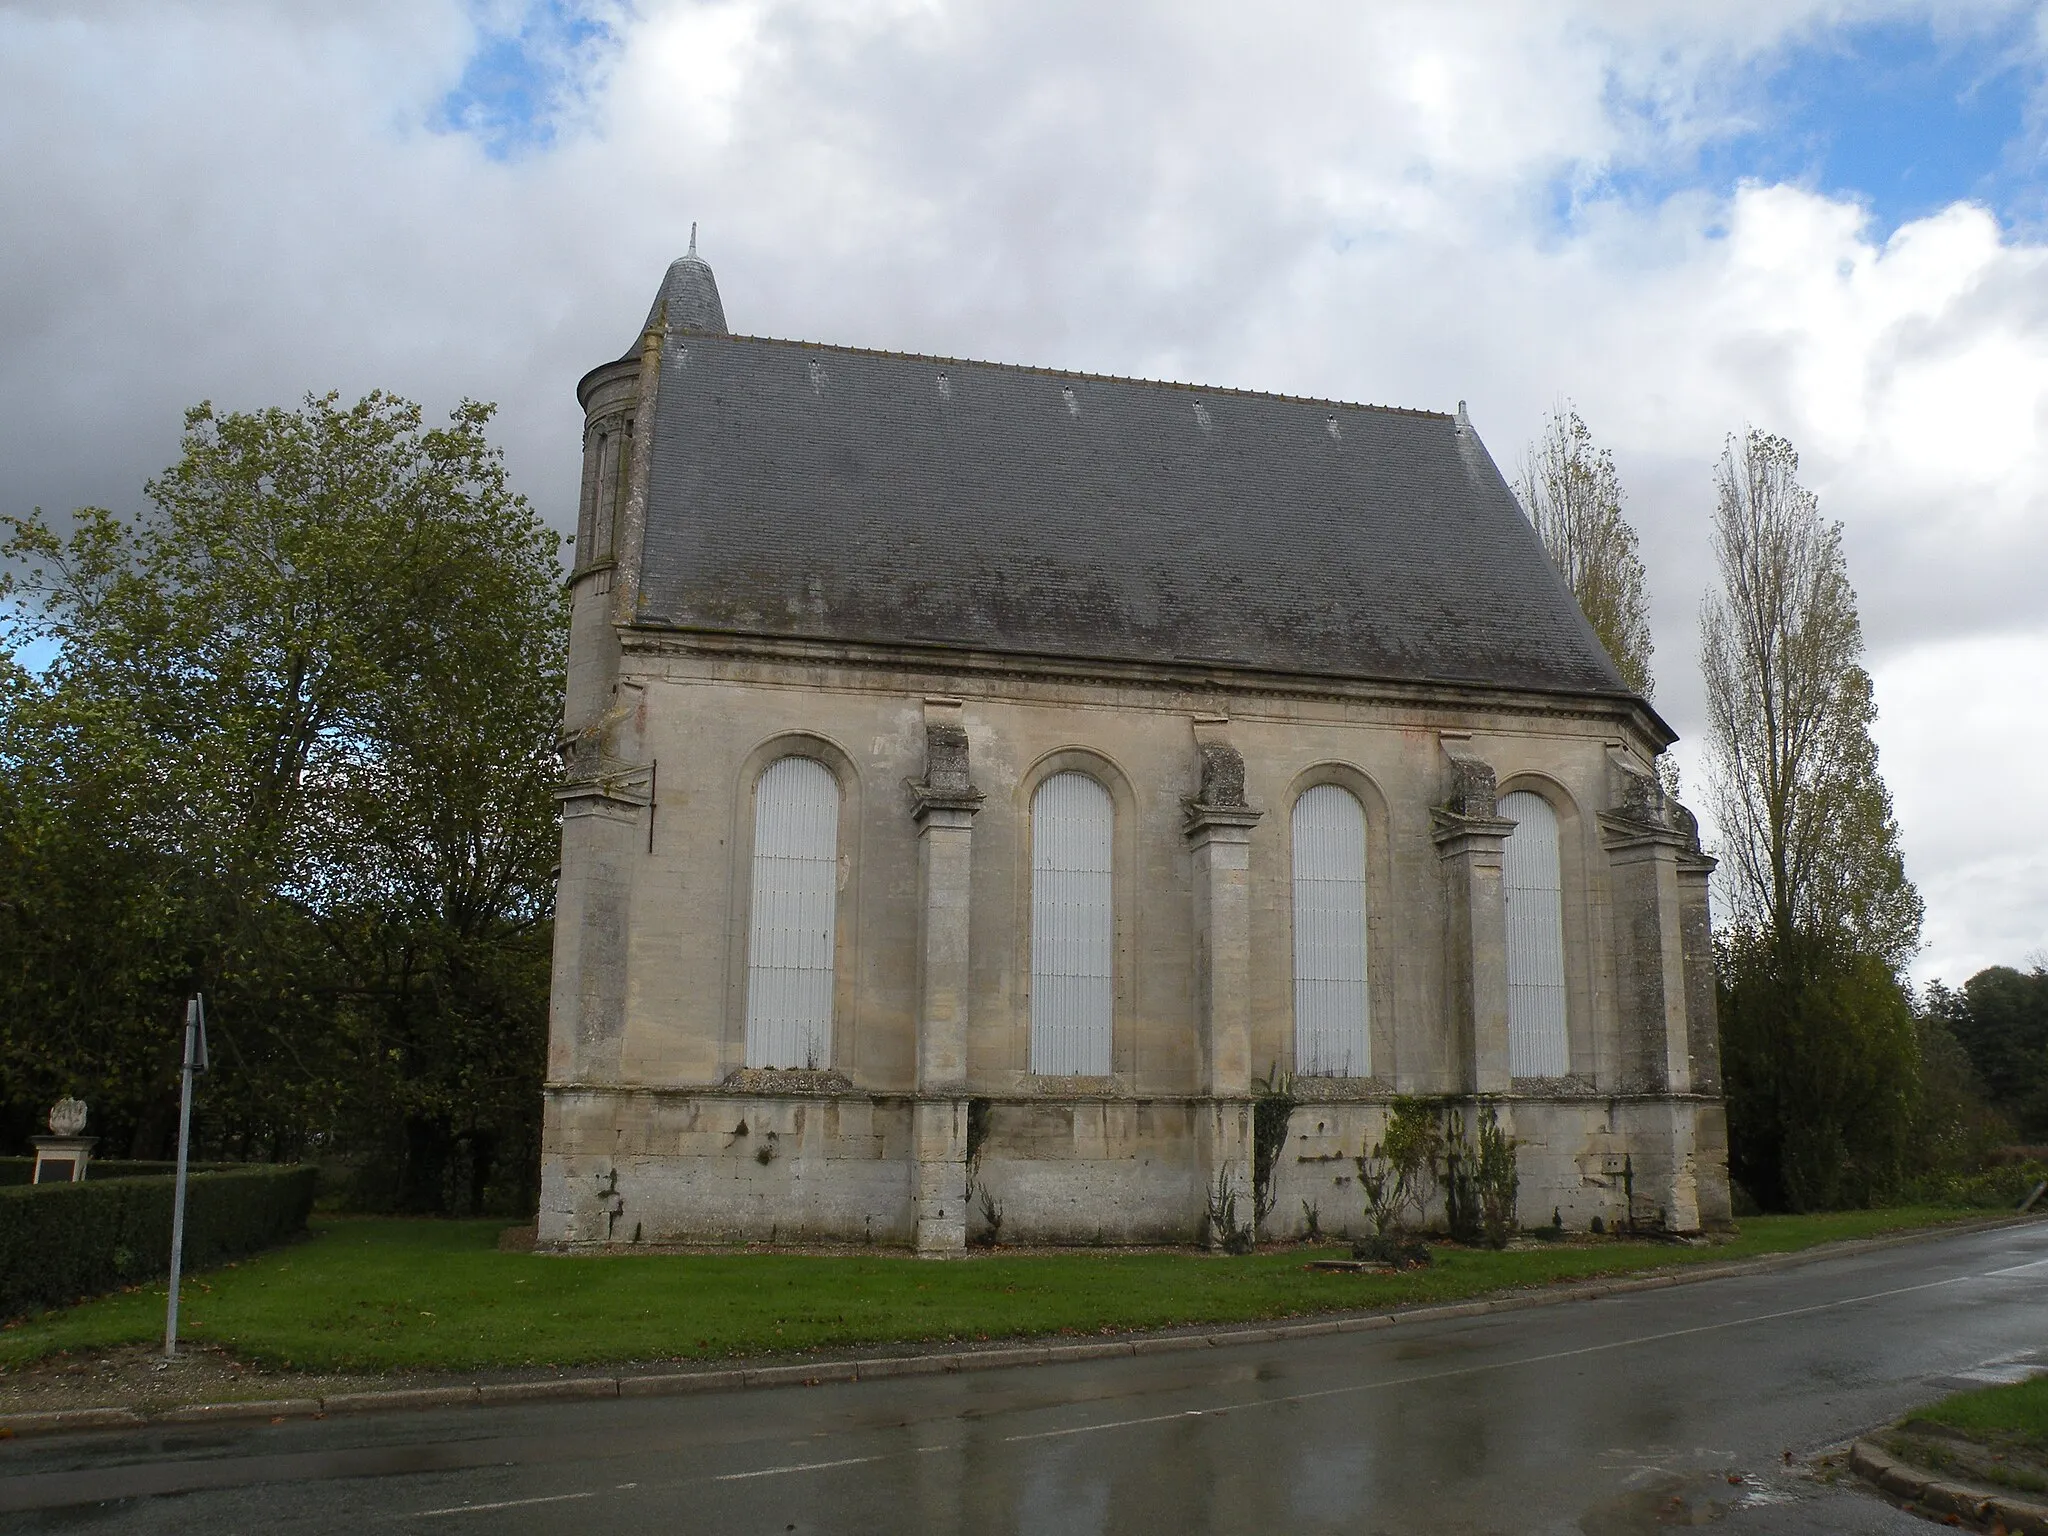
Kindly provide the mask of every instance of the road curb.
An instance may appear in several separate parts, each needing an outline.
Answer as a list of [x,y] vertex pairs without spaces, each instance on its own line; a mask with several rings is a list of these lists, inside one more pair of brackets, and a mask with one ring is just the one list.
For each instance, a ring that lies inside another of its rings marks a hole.
[[146,1426],[152,1421],[135,1410],[118,1408],[86,1408],[76,1409],[21,1412],[0,1416],[0,1433],[23,1435],[103,1428],[133,1428]]
[[319,1416],[324,1409],[316,1397],[190,1404],[167,1410],[155,1417],[157,1422],[182,1424],[245,1420],[273,1420],[278,1418]]
[[589,1374],[490,1384],[339,1393],[328,1397],[189,1404],[148,1414],[129,1408],[103,1407],[0,1414],[0,1439],[98,1429],[243,1420],[323,1417],[330,1414],[524,1404],[536,1402],[661,1396],[827,1384],[1067,1363],[1266,1343],[1452,1320],[1623,1295],[1791,1268],[1832,1258],[1921,1242],[2033,1224],[2044,1218],[2005,1218],[1818,1245],[1799,1251],[1507,1293],[1469,1301],[1317,1317],[1303,1321],[1133,1335],[1096,1341],[1013,1345],[889,1356],[661,1373]]
[[2048,1506],[2025,1501],[2014,1496],[1933,1479],[1893,1458],[1869,1440],[1857,1440],[1851,1450],[1850,1467],[1860,1477],[1885,1493],[1905,1502],[1911,1512],[1957,1517],[1985,1525],[2001,1525],[2013,1536],[2048,1536]]

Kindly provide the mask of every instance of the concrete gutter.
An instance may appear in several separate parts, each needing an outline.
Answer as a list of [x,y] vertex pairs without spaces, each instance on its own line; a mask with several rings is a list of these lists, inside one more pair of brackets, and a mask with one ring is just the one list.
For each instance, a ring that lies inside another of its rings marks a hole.
[[722,1369],[548,1376],[510,1382],[343,1393],[325,1396],[189,1404],[153,1413],[118,1406],[0,1414],[0,1438],[99,1429],[134,1429],[160,1425],[315,1418],[355,1412],[483,1407],[554,1401],[665,1396],[957,1373],[1023,1366],[1050,1365],[1276,1342],[1451,1320],[1623,1295],[1794,1268],[1852,1254],[2033,1223],[2043,1218],[2006,1218],[1823,1244],[1798,1251],[1718,1264],[1705,1263],[1572,1285],[1510,1292],[1459,1303],[1409,1307],[1386,1312],[1331,1314],[1308,1320],[1196,1330],[1163,1331],[1088,1342],[1023,1344]]
[[1855,1473],[1885,1493],[1903,1501],[1909,1512],[1926,1514],[1934,1518],[1955,1517],[1988,1527],[1997,1526],[2016,1536],[2048,1536],[2048,1505],[2024,1501],[2010,1493],[1940,1481],[1898,1461],[1868,1440],[1858,1440],[1851,1449],[1850,1466]]

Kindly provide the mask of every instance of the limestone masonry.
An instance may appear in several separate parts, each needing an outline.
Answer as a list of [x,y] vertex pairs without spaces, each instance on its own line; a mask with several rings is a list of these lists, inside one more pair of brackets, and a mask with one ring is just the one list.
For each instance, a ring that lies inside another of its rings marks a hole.
[[1219,1183],[1250,1212],[1256,1081],[1292,1080],[1294,1109],[1264,1234],[1364,1229],[1354,1156],[1377,1139],[1397,1093],[1492,1105],[1519,1143],[1522,1222],[1646,1219],[1689,1230],[1729,1217],[1704,855],[1690,814],[1660,791],[1652,765],[1672,733],[1620,680],[1465,417],[733,336],[695,242],[669,270],[634,349],[584,377],[585,448],[564,736],[563,820],[539,1240],[558,1249],[698,1240],[869,1241],[946,1253],[998,1223],[1004,1243],[1201,1242]]

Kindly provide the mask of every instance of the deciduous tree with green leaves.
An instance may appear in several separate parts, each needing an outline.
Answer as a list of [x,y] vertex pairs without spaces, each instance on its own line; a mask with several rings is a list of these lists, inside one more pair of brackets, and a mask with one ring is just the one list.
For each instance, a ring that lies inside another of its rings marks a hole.
[[2048,1137],[2048,968],[2036,963],[2029,972],[2008,966],[1991,966],[1973,974],[1960,990],[1934,983],[1929,989],[1927,1011],[1950,1030],[1984,1083],[1990,1103],[2013,1120],[2021,1134],[2033,1141]]
[[472,1204],[530,1153],[538,1111],[555,838],[551,795],[566,619],[555,536],[511,488],[485,430],[492,408],[466,401],[436,428],[410,402],[375,393],[347,407],[334,395],[309,397],[298,410],[188,413],[181,461],[148,485],[149,508],[132,520],[85,508],[63,532],[39,515],[5,521],[14,638],[55,642],[57,659],[40,675],[11,675],[0,739],[8,768],[34,769],[6,808],[12,840],[68,888],[57,851],[77,844],[110,850],[130,896],[148,892],[101,980],[64,980],[99,944],[81,891],[76,914],[28,899],[10,866],[0,914],[16,906],[0,988],[67,1000],[79,1038],[137,1039],[97,1066],[10,1007],[1,1022],[13,1096],[40,1097],[61,1078],[146,1143],[168,1095],[178,996],[206,989],[220,1070],[209,1084],[210,1133],[237,1149],[298,1154],[314,1138],[372,1155],[395,1203],[436,1209],[455,1188]]

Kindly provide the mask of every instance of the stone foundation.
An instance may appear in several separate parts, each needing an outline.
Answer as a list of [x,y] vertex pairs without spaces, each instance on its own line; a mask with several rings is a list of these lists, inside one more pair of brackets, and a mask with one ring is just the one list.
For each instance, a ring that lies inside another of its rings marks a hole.
[[[853,1093],[772,1096],[721,1091],[554,1089],[549,1098],[538,1242],[557,1251],[672,1243],[871,1244],[942,1251],[988,1235],[990,1208],[1000,1213],[1000,1241],[1025,1245],[1197,1244],[1208,1238],[1207,1205],[1217,1163],[1217,1137],[1241,1146],[1251,1101],[1189,1098],[1007,1098],[990,1100],[971,1175],[964,1160],[967,1101]],[[1724,1118],[1719,1101],[1700,1098],[1505,1097],[1494,1101],[1504,1129],[1517,1138],[1521,1226],[1546,1226],[1555,1212],[1572,1231],[1627,1218],[1632,1184],[1635,1219],[1685,1231],[1728,1223]],[[1389,1104],[1382,1097],[1302,1102],[1294,1111],[1263,1236],[1279,1240],[1304,1235],[1312,1208],[1322,1233],[1349,1237],[1369,1230],[1354,1157],[1383,1135]],[[1239,1220],[1250,1218],[1251,1190],[1240,1186]],[[1463,1102],[1466,1124],[1475,1123],[1477,1101]],[[956,1156],[930,1156],[935,1140]]]

